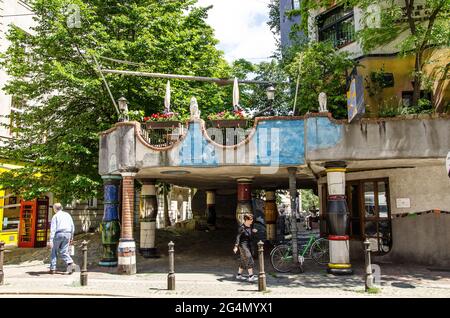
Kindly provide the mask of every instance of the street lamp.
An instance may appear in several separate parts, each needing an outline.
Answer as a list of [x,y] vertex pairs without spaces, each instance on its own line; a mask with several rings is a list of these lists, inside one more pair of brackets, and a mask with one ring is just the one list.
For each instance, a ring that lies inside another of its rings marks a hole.
[[126,98],[122,96],[118,101],[119,110],[120,110],[119,122],[128,121],[128,109],[127,100]]
[[270,86],[266,88],[267,99],[272,102],[274,100],[275,96],[275,89],[271,84]]
[[269,115],[273,116],[274,115],[273,104],[275,96],[275,89],[271,84],[270,86],[266,88],[266,92],[268,101],[269,101],[269,105],[267,109],[269,110]]
[[275,96],[275,89],[272,84],[266,88],[266,93],[268,101],[268,107],[267,107],[253,115],[253,119],[254,118],[268,111],[270,112],[270,116],[273,116],[274,114],[273,107],[273,103]]

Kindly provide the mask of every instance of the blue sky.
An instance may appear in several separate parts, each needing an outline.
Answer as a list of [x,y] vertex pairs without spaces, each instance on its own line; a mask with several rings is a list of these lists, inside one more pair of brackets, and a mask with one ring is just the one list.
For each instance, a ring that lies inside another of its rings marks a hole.
[[270,0],[198,0],[198,6],[204,6],[213,5],[209,12],[208,22],[215,30],[215,36],[220,42],[218,47],[225,52],[225,58],[230,62],[239,58],[245,58],[254,63],[260,62],[268,59],[275,49],[275,40],[271,31],[267,23],[269,16],[268,4]]

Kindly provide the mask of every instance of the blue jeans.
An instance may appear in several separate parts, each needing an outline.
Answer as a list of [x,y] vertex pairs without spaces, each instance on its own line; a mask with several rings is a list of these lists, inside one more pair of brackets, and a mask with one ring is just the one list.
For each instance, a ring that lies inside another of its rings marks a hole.
[[66,264],[67,265],[73,263],[73,261],[69,254],[69,245],[71,237],[71,233],[56,233],[55,236],[53,240],[53,245],[51,253],[51,258],[50,269],[55,271],[56,267],[57,259],[57,255],[60,254],[62,259]]

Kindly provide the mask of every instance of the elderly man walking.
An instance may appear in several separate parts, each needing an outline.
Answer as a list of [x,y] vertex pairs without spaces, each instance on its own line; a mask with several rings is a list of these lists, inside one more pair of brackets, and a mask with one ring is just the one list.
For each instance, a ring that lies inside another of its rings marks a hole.
[[59,203],[55,203],[53,207],[55,214],[52,218],[51,224],[50,239],[50,246],[52,249],[51,254],[50,273],[53,274],[56,272],[57,257],[59,253],[67,266],[67,273],[72,274],[75,270],[75,265],[72,259],[69,254],[69,246],[72,242],[74,233],[74,225],[73,220],[70,214],[66,212],[62,211],[62,205]]

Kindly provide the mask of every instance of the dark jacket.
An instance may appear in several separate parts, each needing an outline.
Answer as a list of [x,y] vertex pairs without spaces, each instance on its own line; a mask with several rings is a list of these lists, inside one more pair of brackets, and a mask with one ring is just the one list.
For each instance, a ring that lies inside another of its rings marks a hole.
[[246,245],[246,246],[251,248],[251,246],[253,235],[252,229],[251,227],[247,227],[243,224],[241,225],[240,225],[238,229],[238,233],[236,239],[236,245],[242,246]]

